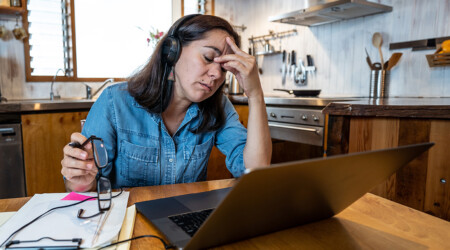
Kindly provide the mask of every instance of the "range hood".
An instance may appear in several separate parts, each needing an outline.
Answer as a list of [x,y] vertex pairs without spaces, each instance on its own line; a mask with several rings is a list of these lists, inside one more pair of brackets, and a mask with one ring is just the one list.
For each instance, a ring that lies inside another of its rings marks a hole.
[[364,0],[303,0],[302,9],[281,15],[269,17],[269,21],[306,26],[315,26],[334,22],[354,18],[370,15],[388,12],[392,11],[392,7]]

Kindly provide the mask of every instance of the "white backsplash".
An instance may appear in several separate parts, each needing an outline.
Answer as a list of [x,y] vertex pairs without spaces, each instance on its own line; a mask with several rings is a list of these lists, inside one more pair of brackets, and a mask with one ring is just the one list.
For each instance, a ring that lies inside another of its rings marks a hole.
[[[295,85],[288,77],[286,84],[282,86],[280,73],[281,55],[259,56],[258,61],[263,71],[261,78],[265,94],[289,95],[282,92],[274,92],[273,88],[300,89],[322,89],[322,96],[367,96],[369,92],[369,83],[370,71],[365,60],[365,49],[366,47],[373,61],[379,61],[378,51],[370,44],[373,32],[381,32],[384,40],[382,48],[385,59],[395,52],[402,52],[403,56],[397,66],[391,72],[389,96],[414,97],[420,96],[429,97],[450,97],[450,66],[433,68],[428,67],[425,55],[435,52],[431,50],[413,52],[411,49],[388,50],[389,43],[432,38],[437,37],[450,36],[450,0],[425,1],[421,0],[381,0],[376,2],[392,6],[393,12],[358,18],[310,28],[301,26],[268,22],[268,17],[300,9],[302,1],[294,0],[215,0],[215,14],[229,20],[236,25],[244,25],[248,28],[240,33],[242,37],[242,49],[248,52],[248,39],[251,35],[256,36],[268,34],[269,29],[276,32],[297,29],[298,35],[281,40],[281,48],[289,51],[296,50],[297,57],[306,61],[306,54],[312,55],[317,71],[308,75],[308,82],[306,86]],[[0,85],[3,96],[9,99],[36,98],[49,98],[50,82],[25,82],[25,74],[23,44],[11,36],[0,41]],[[76,81],[67,83],[55,83],[55,92],[63,97],[85,97],[85,87]],[[15,27],[15,17],[1,15],[0,25],[5,25],[10,31]],[[93,87],[93,93],[102,83],[87,83]],[[272,43],[276,49],[280,48],[279,39]]]
[[[442,0],[425,1],[417,0],[388,0],[372,1],[394,7],[392,12],[353,19],[309,28],[302,26],[269,22],[268,17],[301,9],[302,1],[294,0],[279,1],[275,0],[215,0],[215,14],[229,20],[235,25],[244,25],[248,28],[240,33],[242,37],[242,50],[248,51],[248,37],[268,34],[270,29],[276,32],[297,29],[298,34],[281,41],[281,48],[289,52],[295,50],[298,58],[306,62],[306,54],[312,55],[317,71],[313,74],[308,74],[308,82],[306,86],[297,85],[288,79],[285,85],[281,84],[280,66],[282,59],[282,54],[256,57],[263,71],[261,79],[265,94],[283,94],[273,91],[274,88],[299,89],[322,89],[322,96],[368,96],[369,88],[370,70],[366,62],[365,47],[370,54],[372,61],[380,61],[378,51],[371,43],[372,34],[379,31],[383,37],[382,50],[386,61],[393,52],[404,53],[398,65],[391,71],[389,96],[412,97],[450,97],[450,66],[430,68],[424,55],[434,53],[434,50],[418,51],[411,51],[411,49],[389,50],[389,43],[417,40],[439,37],[450,36],[450,0]],[[273,44],[278,51],[280,47],[279,40],[273,40]]]

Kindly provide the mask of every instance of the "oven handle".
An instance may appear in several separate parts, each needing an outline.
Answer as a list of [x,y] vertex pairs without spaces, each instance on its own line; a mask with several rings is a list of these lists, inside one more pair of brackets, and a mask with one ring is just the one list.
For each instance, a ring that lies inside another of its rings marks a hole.
[[14,128],[0,128],[0,134],[9,134],[14,133]]
[[270,126],[274,127],[290,129],[305,131],[309,132],[313,132],[317,134],[319,134],[319,130],[311,128],[298,127],[294,126],[285,125],[270,123],[269,121],[269,128]]

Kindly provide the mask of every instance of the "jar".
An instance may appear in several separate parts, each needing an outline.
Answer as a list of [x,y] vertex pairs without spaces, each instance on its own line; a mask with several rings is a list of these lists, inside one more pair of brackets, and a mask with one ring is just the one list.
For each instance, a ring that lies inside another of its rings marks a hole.
[[10,6],[13,7],[21,7],[21,0],[10,0]]

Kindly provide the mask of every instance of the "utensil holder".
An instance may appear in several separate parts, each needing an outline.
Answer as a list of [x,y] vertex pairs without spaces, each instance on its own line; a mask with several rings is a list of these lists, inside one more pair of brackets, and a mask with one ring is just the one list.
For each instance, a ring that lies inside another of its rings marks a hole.
[[370,81],[370,88],[369,97],[372,98],[383,98],[388,97],[389,87],[389,82],[390,72],[386,70],[371,70]]

